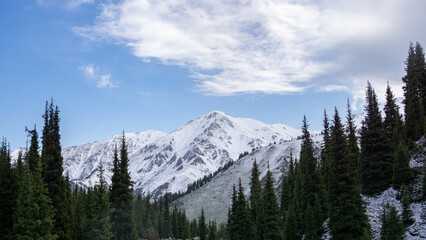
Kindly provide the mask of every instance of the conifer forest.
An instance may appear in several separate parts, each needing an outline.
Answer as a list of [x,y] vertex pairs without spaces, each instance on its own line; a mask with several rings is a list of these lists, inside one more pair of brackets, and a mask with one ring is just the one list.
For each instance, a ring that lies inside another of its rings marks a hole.
[[[189,185],[186,192],[168,193],[158,197],[134,192],[132,179],[129,173],[129,152],[124,132],[114,147],[111,183],[105,180],[106,167],[101,163],[96,172],[98,181],[89,187],[72,184],[63,167],[63,158],[61,154],[60,108],[55,105],[53,98],[46,103],[43,115],[44,125],[40,130],[35,126],[22,133],[28,136],[28,145],[14,160],[6,135],[0,144],[0,240],[80,240],[84,239],[115,240],[159,239],[240,240],[317,240],[322,239],[345,240],[363,240],[374,239],[371,223],[366,213],[365,197],[375,197],[391,187],[398,192],[398,198],[402,205],[402,211],[387,203],[380,211],[381,224],[379,238],[384,240],[405,239],[407,230],[415,221],[410,205],[415,202],[425,203],[426,199],[426,170],[424,156],[422,171],[415,171],[410,166],[411,153],[425,154],[426,108],[426,67],[424,50],[421,44],[417,42],[410,44],[405,62],[405,74],[402,78],[404,96],[403,101],[404,109],[400,109],[391,86],[387,84],[385,105],[380,106],[375,89],[366,80],[364,114],[361,126],[355,125],[351,105],[348,99],[346,113],[339,112],[337,108],[324,110],[321,148],[319,152],[314,149],[308,118],[301,116],[302,133],[300,153],[293,152],[288,161],[288,170],[282,172],[282,179],[275,179],[270,171],[261,179],[258,164],[255,160],[251,170],[249,195],[246,195],[241,180],[234,183],[226,222],[219,222],[206,216],[204,209],[211,207],[205,204],[197,219],[187,218],[186,209],[177,206],[174,201],[200,188],[214,179],[216,175],[227,170],[233,163],[226,164],[217,171]],[[413,189],[414,181],[421,181],[422,189]],[[420,199],[411,197],[414,190],[421,193]],[[276,181],[281,181],[279,190],[274,187]],[[247,156],[248,152],[240,153],[240,158]]]

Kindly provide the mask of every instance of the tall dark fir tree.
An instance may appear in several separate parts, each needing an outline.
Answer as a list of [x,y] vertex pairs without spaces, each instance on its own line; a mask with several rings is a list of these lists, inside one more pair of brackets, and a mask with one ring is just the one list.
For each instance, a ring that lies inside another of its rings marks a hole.
[[330,159],[331,163],[330,176],[330,212],[329,225],[333,239],[360,239],[364,234],[366,228],[368,228],[367,219],[362,205],[362,201],[358,184],[357,172],[353,165],[353,159],[352,147],[344,133],[340,118],[336,108],[333,123],[331,128],[330,143]]
[[302,143],[300,153],[300,159],[299,164],[302,178],[301,189],[302,198],[301,207],[304,209],[306,209],[309,203],[312,207],[315,202],[315,194],[320,193],[322,189],[321,180],[319,173],[318,165],[317,160],[314,155],[313,141],[308,130],[308,124],[305,115],[304,117],[302,127]]
[[17,194],[14,175],[13,170],[11,165],[11,161],[10,152],[6,139],[3,138],[0,144],[0,198],[0,214],[1,218],[0,225],[0,239],[6,239],[12,228],[13,224],[12,216],[14,211],[16,202]]
[[71,210],[70,187],[63,175],[63,159],[61,154],[60,133],[60,124],[59,126],[60,119],[58,106],[54,106],[52,98],[50,104],[46,102],[45,112],[43,116],[45,125],[44,124],[42,139],[42,152],[41,156],[42,170],[42,175],[48,191],[48,195],[51,200],[54,211],[54,226],[53,233],[57,235],[59,240],[66,240],[71,239]]
[[256,236],[256,240],[262,240],[263,238],[262,225],[264,221],[263,208],[262,193],[262,189],[259,177],[260,174],[256,160],[254,160],[253,165],[251,172],[250,187],[250,210],[251,208],[252,221],[254,225],[255,234]]
[[378,105],[377,95],[369,82],[367,84],[365,110],[366,114],[365,118],[362,122],[360,142],[361,147],[360,162],[360,173],[363,193],[371,195],[376,194],[390,187],[392,175],[393,159],[392,143],[387,134],[383,124],[381,114]]
[[265,186],[263,192],[264,208],[263,206],[264,212],[264,216],[263,231],[264,239],[273,239],[277,240],[284,239],[282,233],[282,225],[281,221],[280,212],[277,202],[277,198],[273,187],[274,181],[272,174],[268,169],[266,176]]
[[118,157],[117,150],[114,151],[113,173],[110,197],[112,206],[114,209],[111,215],[112,226],[111,231],[114,236],[113,240],[134,240],[138,238],[133,213],[133,203],[132,186],[133,184],[128,169],[129,162],[126,142],[124,132],[123,132],[120,151],[120,160]]
[[404,92],[405,114],[406,133],[408,138],[415,141],[425,134],[426,123],[425,118],[425,106],[426,102],[425,98],[426,80],[426,66],[424,54],[422,46],[417,42],[415,47],[411,42],[409,48],[405,71],[406,71],[406,75],[402,79],[404,84],[403,88]]

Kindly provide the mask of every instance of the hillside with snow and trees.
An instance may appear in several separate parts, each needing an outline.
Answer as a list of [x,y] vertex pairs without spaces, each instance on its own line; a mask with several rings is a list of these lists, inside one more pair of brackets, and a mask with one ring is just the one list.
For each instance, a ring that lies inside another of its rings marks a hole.
[[364,113],[353,114],[348,100],[345,114],[336,109],[324,110],[323,128],[320,132],[309,129],[309,121],[303,116],[301,131],[282,124],[267,124],[253,119],[232,117],[220,111],[213,111],[188,122],[168,134],[154,130],[134,133],[124,133],[83,145],[61,148],[61,141],[59,108],[52,101],[46,102],[43,129],[25,129],[30,139],[27,149],[11,150],[5,137],[0,143],[0,239],[78,240],[82,239],[125,240],[148,239],[252,240],[379,239],[426,239],[426,169],[425,165],[426,145],[426,65],[422,46],[418,43],[410,45],[406,63],[406,74],[402,77],[404,96],[401,106],[388,83],[385,104],[380,106],[376,92],[368,81],[366,86]]

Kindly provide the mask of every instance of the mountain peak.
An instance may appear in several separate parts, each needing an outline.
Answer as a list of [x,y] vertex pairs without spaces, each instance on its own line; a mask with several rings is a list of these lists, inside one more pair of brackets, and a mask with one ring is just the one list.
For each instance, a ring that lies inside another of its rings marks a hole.
[[[281,124],[268,124],[249,118],[234,118],[221,111],[213,111],[190,121],[168,134],[155,131],[148,131],[140,133],[125,133],[128,138],[129,162],[129,169],[131,176],[135,183],[134,188],[136,192],[151,193],[153,197],[158,197],[167,192],[185,191],[188,184],[208,174],[212,173],[229,162],[236,160],[241,153],[275,143],[285,142],[295,138],[299,135],[300,131]],[[80,185],[89,186],[97,181],[96,173],[99,162],[103,161],[107,169],[112,169],[112,151],[115,145],[115,139],[111,138],[92,143],[63,149],[64,165],[65,172],[69,172],[73,182]],[[111,175],[111,171],[106,171],[107,182]]]

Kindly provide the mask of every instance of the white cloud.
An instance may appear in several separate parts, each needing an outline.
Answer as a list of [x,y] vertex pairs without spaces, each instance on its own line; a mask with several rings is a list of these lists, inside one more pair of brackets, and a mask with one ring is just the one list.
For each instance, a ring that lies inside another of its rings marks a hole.
[[347,91],[350,89],[346,86],[340,85],[326,85],[328,86],[324,86],[319,89],[319,91],[324,92],[342,91]]
[[116,88],[117,86],[112,83],[110,79],[111,79],[111,75],[109,74],[105,75],[101,75],[100,78],[100,79],[97,83],[97,87],[100,88]]
[[83,72],[89,76],[93,77],[95,74],[95,70],[92,64],[88,64],[90,65],[82,65],[78,68],[83,71],[85,71]]
[[[329,79],[338,84],[342,91],[345,85],[352,92],[354,72],[367,77],[361,81],[383,78],[391,63],[387,60],[380,65],[372,61],[389,58],[386,53],[400,47],[405,55],[408,44],[407,37],[426,36],[421,26],[415,32],[406,24],[426,21],[423,10],[426,4],[420,0],[411,0],[407,3],[399,0],[359,1],[308,1],[297,2],[289,0],[218,1],[172,0],[155,1],[145,0],[124,0],[119,2],[102,5],[102,11],[94,25],[74,29],[79,34],[95,40],[110,40],[129,47],[135,55],[147,62],[155,58],[166,64],[183,66],[190,69],[198,90],[211,95],[229,95],[245,93],[283,94],[302,91],[317,85],[326,86],[330,75],[343,80]],[[368,54],[377,54],[373,58]]]
[[83,71],[87,77],[88,76],[91,79],[96,81],[96,86],[99,88],[114,88],[119,87],[111,81],[111,74],[99,74],[98,68],[96,68],[91,64],[84,64],[80,66],[79,65],[79,69]]

